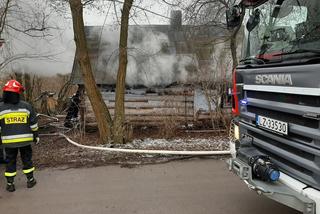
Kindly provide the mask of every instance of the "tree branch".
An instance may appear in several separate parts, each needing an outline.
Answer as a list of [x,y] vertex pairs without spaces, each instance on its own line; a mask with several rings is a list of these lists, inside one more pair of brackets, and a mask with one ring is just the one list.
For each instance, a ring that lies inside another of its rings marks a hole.
[[10,0],[7,0],[4,8],[3,12],[0,17],[0,37],[1,39],[1,35],[4,29],[5,24],[8,11],[9,7]]
[[[170,19],[172,18],[166,16],[162,14],[157,13],[153,11],[142,7],[137,5],[132,5],[132,7],[140,9],[152,14],[156,15],[163,18]],[[119,0],[106,0],[108,1],[115,2],[119,3],[124,4],[124,2]]]
[[[41,37],[52,36],[52,34],[45,34],[44,32],[48,30],[50,28],[45,27],[39,28],[33,27],[26,29],[23,30],[9,24],[6,24],[6,26],[18,32],[20,32],[31,37]],[[44,33],[41,35],[37,35],[29,33],[31,32],[40,32]]]
[[11,56],[5,59],[1,62],[0,63],[0,71],[6,67],[9,64],[17,60],[24,59],[39,59],[37,60],[45,59],[49,59],[54,56],[56,55],[52,54],[46,55],[32,54],[17,54],[13,56]]

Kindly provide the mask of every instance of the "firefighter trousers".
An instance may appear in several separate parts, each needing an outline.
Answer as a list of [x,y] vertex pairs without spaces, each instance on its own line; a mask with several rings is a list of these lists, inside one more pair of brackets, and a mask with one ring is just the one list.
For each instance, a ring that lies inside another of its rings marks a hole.
[[5,148],[5,151],[8,163],[6,165],[5,177],[10,178],[14,178],[16,175],[16,162],[18,153],[20,150],[20,154],[23,165],[23,171],[25,175],[26,173],[27,178],[32,177],[33,177],[33,172],[35,169],[32,162],[32,151],[31,144],[27,146],[16,148]]

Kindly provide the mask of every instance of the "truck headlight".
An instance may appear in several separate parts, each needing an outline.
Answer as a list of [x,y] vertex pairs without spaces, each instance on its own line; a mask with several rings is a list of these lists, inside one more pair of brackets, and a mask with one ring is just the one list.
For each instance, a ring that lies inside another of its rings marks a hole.
[[234,125],[234,137],[236,140],[240,140],[240,135],[239,126],[238,125]]

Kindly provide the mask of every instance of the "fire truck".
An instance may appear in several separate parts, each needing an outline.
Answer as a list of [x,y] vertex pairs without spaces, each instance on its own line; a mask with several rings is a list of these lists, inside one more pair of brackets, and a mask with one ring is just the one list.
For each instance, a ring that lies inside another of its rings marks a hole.
[[293,208],[305,214],[320,214],[320,0],[242,0],[240,4],[232,6],[227,12],[227,24],[230,29],[243,29],[244,35],[244,40],[242,44],[242,56],[238,66],[233,73],[233,86],[232,91],[234,122],[233,120],[234,139],[230,144],[232,158],[228,160],[229,169],[241,179],[251,189],[278,202]]

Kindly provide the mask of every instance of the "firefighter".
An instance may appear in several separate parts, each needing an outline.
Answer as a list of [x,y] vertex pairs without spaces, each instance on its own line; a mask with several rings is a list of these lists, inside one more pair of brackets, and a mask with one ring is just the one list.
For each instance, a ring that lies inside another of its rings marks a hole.
[[73,128],[74,125],[73,122],[74,119],[78,118],[79,106],[79,105],[81,101],[80,96],[80,92],[79,88],[76,93],[71,97],[69,106],[67,110],[67,115],[65,119],[64,126],[68,128]]
[[16,170],[16,160],[19,151],[23,165],[23,171],[27,178],[27,187],[31,188],[36,185],[36,181],[33,175],[35,169],[32,162],[32,151],[31,144],[34,142],[38,143],[39,142],[37,121],[36,114],[32,107],[29,103],[20,100],[20,94],[24,91],[24,87],[16,80],[9,80],[3,88],[3,101],[0,105],[0,115],[1,137],[2,144],[5,149],[7,160],[5,175],[7,182],[6,190],[10,192],[15,192],[14,179],[17,173]]

